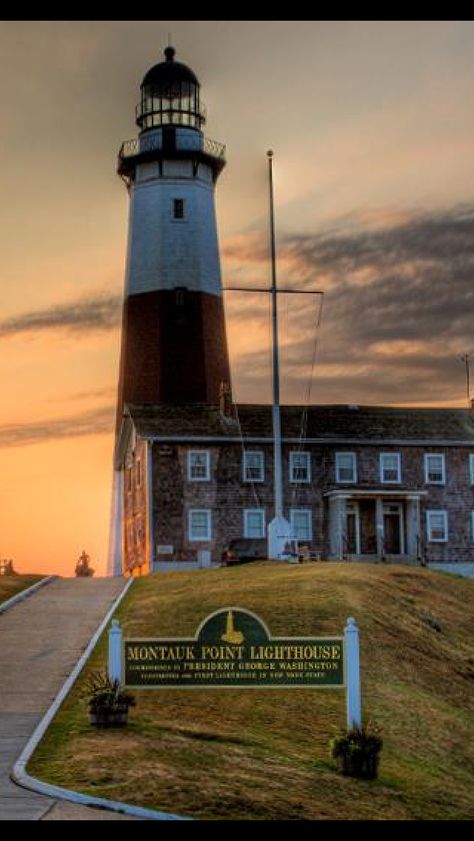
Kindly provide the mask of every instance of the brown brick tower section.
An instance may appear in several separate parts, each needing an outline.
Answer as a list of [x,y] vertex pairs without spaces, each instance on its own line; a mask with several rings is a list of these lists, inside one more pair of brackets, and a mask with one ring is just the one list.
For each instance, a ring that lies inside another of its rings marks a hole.
[[173,290],[161,290],[128,297],[124,303],[123,314],[121,359],[117,414],[117,424],[120,424],[124,404],[169,403],[204,403],[218,405],[222,381],[230,386],[230,370],[227,344],[223,300],[220,296],[178,288]]

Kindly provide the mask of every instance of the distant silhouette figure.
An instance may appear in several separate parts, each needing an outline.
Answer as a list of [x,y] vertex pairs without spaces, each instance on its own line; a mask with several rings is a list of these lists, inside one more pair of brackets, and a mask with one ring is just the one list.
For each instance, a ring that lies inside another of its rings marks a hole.
[[13,567],[13,559],[0,559],[0,575],[13,575],[17,574]]
[[89,577],[94,575],[94,570],[90,566],[90,556],[83,549],[83,551],[77,562],[75,569],[75,573],[77,577]]

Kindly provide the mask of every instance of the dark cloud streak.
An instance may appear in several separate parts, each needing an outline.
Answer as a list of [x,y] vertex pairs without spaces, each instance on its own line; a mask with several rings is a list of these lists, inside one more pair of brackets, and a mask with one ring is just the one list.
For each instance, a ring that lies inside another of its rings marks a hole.
[[[312,399],[321,402],[435,402],[461,400],[465,392],[463,373],[457,354],[463,349],[472,349],[474,344],[474,203],[435,212],[420,214],[395,225],[362,227],[356,216],[323,233],[280,236],[279,259],[280,284],[322,287],[325,291],[323,326],[321,331],[320,370],[316,369]],[[305,311],[305,304],[293,295],[280,322],[287,343],[281,348],[284,400],[303,399],[302,383],[306,378],[311,357],[314,314]],[[248,391],[258,393],[260,372],[255,370],[256,355],[249,354],[236,361],[236,380]],[[263,247],[252,237],[242,245],[242,260],[247,262],[249,275],[265,257]],[[239,259],[236,246],[231,252],[233,261]]]
[[0,426],[0,448],[20,446],[43,443],[53,439],[61,439],[114,432],[114,405],[108,405],[89,411],[71,416],[25,424],[15,424]]
[[46,309],[27,312],[0,322],[0,338],[19,334],[60,329],[81,333],[114,330],[120,325],[121,309],[121,297],[117,295],[103,294],[77,300],[70,303],[57,305]]

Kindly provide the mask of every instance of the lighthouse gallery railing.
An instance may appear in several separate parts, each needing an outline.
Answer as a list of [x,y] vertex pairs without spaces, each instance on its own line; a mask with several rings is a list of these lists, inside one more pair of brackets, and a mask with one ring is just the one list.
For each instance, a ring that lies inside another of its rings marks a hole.
[[[176,148],[179,150],[198,150],[217,158],[224,159],[226,149],[225,145],[209,138],[201,138],[198,134],[196,138],[177,135],[176,140]],[[161,134],[155,134],[148,137],[146,136],[125,141],[122,145],[119,152],[119,158],[121,159],[133,157],[141,153],[162,149],[162,138]]]

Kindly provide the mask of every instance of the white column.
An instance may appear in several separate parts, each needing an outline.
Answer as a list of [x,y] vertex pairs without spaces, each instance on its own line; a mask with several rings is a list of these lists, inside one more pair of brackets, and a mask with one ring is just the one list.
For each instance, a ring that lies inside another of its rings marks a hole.
[[329,507],[330,557],[342,560],[344,552],[344,538],[346,531],[346,502],[348,497],[340,497],[330,498]]
[[118,680],[121,685],[123,680],[122,671],[122,631],[118,620],[112,620],[111,626],[109,627],[108,638],[109,643],[108,648],[108,675],[111,682]]
[[381,497],[377,497],[375,507],[376,542],[376,553],[379,558],[384,554],[384,525],[383,504],[383,500]]
[[407,542],[406,550],[408,555],[415,559],[418,557],[420,546],[419,548],[420,528],[420,502],[419,497],[407,497],[406,508],[406,520]]
[[359,728],[362,726],[361,707],[360,669],[359,652],[359,632],[354,617],[349,617],[344,632],[344,649],[346,661],[346,693],[347,725],[348,729],[355,727]]

